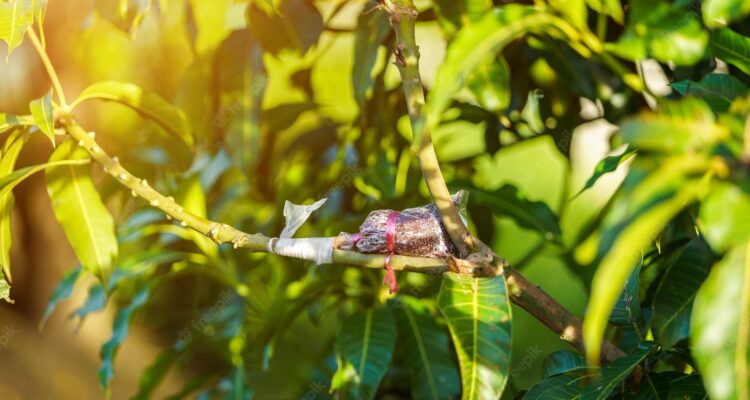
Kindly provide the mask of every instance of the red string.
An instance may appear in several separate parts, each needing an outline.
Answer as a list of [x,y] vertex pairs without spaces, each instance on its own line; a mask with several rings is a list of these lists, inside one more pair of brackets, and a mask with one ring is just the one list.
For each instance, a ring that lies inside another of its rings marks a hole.
[[391,211],[388,216],[386,227],[386,242],[388,251],[388,255],[386,256],[385,263],[386,274],[384,278],[383,284],[389,286],[389,294],[393,294],[398,290],[398,286],[394,270],[390,267],[390,258],[395,252],[395,247],[396,225],[399,212],[397,211]]

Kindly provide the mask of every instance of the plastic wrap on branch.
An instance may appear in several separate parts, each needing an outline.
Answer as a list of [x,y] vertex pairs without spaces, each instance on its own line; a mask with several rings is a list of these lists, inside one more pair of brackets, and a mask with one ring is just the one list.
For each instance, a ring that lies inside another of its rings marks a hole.
[[333,256],[334,238],[301,238],[297,239],[291,238],[274,238],[269,241],[268,248],[269,252],[279,255],[313,261],[318,265],[327,264],[331,264],[333,260]]
[[318,209],[328,200],[324,198],[310,205],[297,205],[287,201],[285,202],[284,213],[286,224],[280,235],[280,238],[272,238],[268,243],[267,252],[279,255],[303,259],[313,261],[319,265],[332,263],[332,257],[334,238],[311,238],[293,239],[292,237],[296,232],[306,221],[314,211]]
[[280,238],[292,238],[299,228],[309,218],[311,214],[322,206],[327,200],[327,198],[323,198],[310,205],[297,205],[292,203],[287,200],[285,203],[283,215],[284,215],[287,224],[280,234]]
[[[457,257],[458,253],[442,223],[437,209],[434,204],[406,209],[398,213],[395,225],[395,245],[394,254],[408,256],[435,258],[446,258]],[[353,250],[362,253],[371,253],[388,254],[389,250],[386,241],[386,236],[388,219],[393,210],[376,210],[371,212],[360,227],[359,233],[355,234],[342,233],[337,241],[339,246],[342,250]],[[460,191],[452,196],[452,200],[462,215],[468,196],[468,192]]]

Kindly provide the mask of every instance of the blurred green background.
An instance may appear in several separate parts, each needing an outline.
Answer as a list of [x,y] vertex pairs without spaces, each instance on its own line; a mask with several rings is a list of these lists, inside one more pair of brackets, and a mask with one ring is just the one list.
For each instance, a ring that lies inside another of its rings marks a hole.
[[[126,107],[114,103],[86,102],[74,114],[111,155],[117,155],[126,167],[214,219],[274,237],[283,225],[282,211],[284,200],[306,204],[325,196],[330,201],[297,236],[335,235],[341,231],[354,232],[370,210],[424,205],[429,199],[415,160],[408,149],[411,135],[398,74],[389,51],[393,38],[385,31],[372,58],[362,57],[359,22],[377,14],[360,15],[374,5],[359,1],[286,1],[287,25],[252,15],[267,15],[271,6],[256,1],[246,22],[247,2],[228,0],[88,0],[50,0],[43,25],[47,48],[69,98],[96,81],[114,80],[134,83],[165,98],[186,112],[198,145],[189,150]],[[594,188],[574,198],[601,159],[611,152],[610,137],[614,129],[601,115],[601,106],[558,87],[565,78],[545,56],[529,56],[528,47],[510,55],[510,81],[526,83],[520,100],[506,91],[491,93],[499,104],[511,102],[507,111],[491,106],[481,110],[482,96],[465,89],[449,116],[433,137],[449,185],[491,191],[512,183],[530,200],[546,202],[559,219],[562,234],[555,238],[519,225],[514,218],[491,214],[487,208],[470,206],[471,230],[557,300],[580,317],[586,305],[589,270],[578,266],[565,246],[578,243],[580,232],[596,216],[623,177],[623,171],[603,177]],[[8,332],[0,345],[0,390],[4,399],[101,398],[98,381],[99,349],[110,336],[116,312],[123,303],[115,300],[82,312],[86,320],[67,317],[88,300],[88,288],[97,285],[90,276],[79,281],[71,298],[61,303],[42,331],[36,329],[51,295],[64,273],[76,265],[75,256],[54,218],[41,173],[15,188],[12,304],[0,304],[0,332]],[[186,328],[221,297],[221,285],[197,272],[194,276],[176,276],[159,289],[136,319],[116,359],[112,398],[129,398],[138,391],[139,376],[160,352],[171,347]],[[336,266],[315,267],[309,263],[224,249],[204,267],[220,269],[247,285],[260,304],[270,304],[316,273],[337,275],[320,309],[345,308],[351,301],[378,297],[363,284],[380,273]],[[317,361],[324,358],[336,329],[336,318],[324,313],[320,322],[309,311],[291,319],[288,333],[280,338],[268,372],[252,387],[259,398],[300,398],[311,392],[327,392],[310,386]],[[29,101],[45,94],[51,86],[33,49],[27,40],[0,64],[0,112],[27,115]],[[523,310],[513,307],[512,387],[524,390],[539,379],[543,355],[568,346]],[[154,243],[126,235],[129,228],[140,229],[136,218],[167,223],[95,168],[94,179],[121,230],[120,261],[153,247]],[[417,30],[423,80],[429,91],[452,33],[427,2],[418,2],[425,15]],[[184,369],[171,369],[154,393],[155,399],[180,390],[194,375],[218,362],[207,344]],[[47,139],[35,134],[19,159],[19,167],[46,161],[52,150]],[[437,286],[424,277],[401,273],[402,293],[431,297]],[[256,315],[240,306],[238,312],[249,326],[285,317],[288,308],[270,306]],[[371,82],[369,87],[352,83],[354,73]],[[174,238],[161,236],[159,248],[174,246]],[[509,117],[517,133],[496,124]],[[559,107],[563,110],[548,115],[539,107]],[[608,79],[593,79],[595,85],[606,86]],[[291,371],[283,359],[297,359]],[[552,126],[557,133],[540,135]]]

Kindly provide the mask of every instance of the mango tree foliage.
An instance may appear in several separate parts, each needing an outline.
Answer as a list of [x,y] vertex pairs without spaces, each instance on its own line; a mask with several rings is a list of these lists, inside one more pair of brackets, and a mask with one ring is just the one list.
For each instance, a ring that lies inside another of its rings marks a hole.
[[[99,382],[107,393],[118,378],[117,357],[134,323],[148,332],[162,350],[143,372],[136,398],[156,397],[166,376],[186,377],[173,398],[267,398],[666,399],[685,398],[748,399],[750,295],[747,248],[750,237],[750,94],[750,3],[746,0],[558,0],[527,2],[472,0],[418,1],[415,13],[405,0],[359,2],[312,0],[101,0],[76,8],[79,33],[56,36],[60,18],[49,18],[46,0],[0,0],[0,35],[11,63],[48,51],[57,74],[32,85],[35,91],[11,110],[0,110],[0,300],[16,299],[11,263],[22,245],[14,197],[32,175],[43,171],[50,205],[78,259],[50,296],[40,327],[62,302],[84,298],[71,315],[80,323],[97,311],[115,310],[111,336],[102,346]],[[471,233],[516,268],[485,271],[486,277],[457,272],[464,261],[445,259],[449,274],[397,273],[399,292],[392,298],[382,286],[382,266],[321,265],[240,249],[213,241],[226,223],[243,231],[278,237],[284,226],[284,201],[303,205],[329,199],[297,232],[295,237],[328,237],[356,231],[372,210],[399,210],[431,202],[412,142],[433,144],[447,187],[471,191],[466,222]],[[393,31],[413,24],[420,58],[419,73],[426,97],[407,95],[397,69],[416,62]],[[554,299],[576,311],[583,323],[554,313],[549,301],[532,298],[516,284],[513,273],[526,274]],[[166,217],[172,203],[195,218],[217,221],[205,235],[191,229],[190,221]],[[599,181],[616,170],[626,175],[621,184]],[[72,123],[84,125],[85,136],[70,139]],[[143,199],[145,188],[154,188],[166,197]],[[89,276],[86,296],[72,296]],[[565,328],[550,335],[546,328],[561,323]]]

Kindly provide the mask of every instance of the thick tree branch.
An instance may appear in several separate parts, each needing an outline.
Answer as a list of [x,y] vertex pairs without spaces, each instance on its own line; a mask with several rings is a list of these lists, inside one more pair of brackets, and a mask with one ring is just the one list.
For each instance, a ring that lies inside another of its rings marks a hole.
[[[554,332],[559,335],[561,339],[575,346],[581,353],[585,354],[583,343],[582,328],[582,323],[580,319],[565,308],[539,287],[529,281],[514,269],[508,268],[505,273],[511,300],[537,319]],[[604,365],[626,354],[609,341],[603,340],[600,358]]]
[[403,87],[411,123],[413,136],[412,148],[417,154],[421,170],[432,198],[437,207],[444,225],[452,241],[459,250],[461,257],[465,257],[475,249],[475,241],[468,231],[451,199],[450,193],[445,183],[437,158],[429,130],[425,129],[426,125],[422,110],[425,103],[425,97],[419,70],[419,50],[415,40],[415,23],[418,17],[418,13],[411,0],[383,0],[381,6],[387,11],[392,26],[396,34],[396,64],[401,74]]

